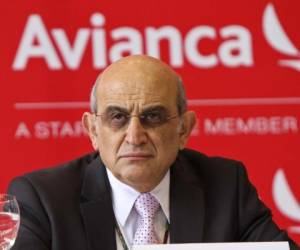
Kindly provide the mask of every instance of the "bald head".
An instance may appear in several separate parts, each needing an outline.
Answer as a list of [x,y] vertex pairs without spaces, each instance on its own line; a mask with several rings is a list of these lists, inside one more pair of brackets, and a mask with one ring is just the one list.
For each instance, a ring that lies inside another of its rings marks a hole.
[[111,79],[119,79],[124,82],[128,82],[134,80],[139,81],[140,83],[144,80],[152,79],[150,80],[155,82],[163,80],[169,84],[173,84],[177,82],[178,77],[176,73],[167,65],[161,61],[157,59],[148,56],[142,55],[135,55],[133,56],[125,57],[112,64],[104,71],[99,79],[100,83],[108,81]]
[[[91,94],[91,110],[93,113],[97,113],[97,91],[107,91],[108,88],[115,93],[120,90],[120,84],[127,85],[135,88],[137,93],[142,90],[141,86],[147,84],[151,92],[166,89],[175,91],[174,101],[180,115],[186,111],[186,101],[184,88],[181,80],[175,71],[166,64],[158,59],[144,55],[135,55],[131,56],[125,57],[115,62],[105,69],[98,77],[93,87]],[[117,89],[112,89],[112,83],[117,82],[119,83],[116,85]]]

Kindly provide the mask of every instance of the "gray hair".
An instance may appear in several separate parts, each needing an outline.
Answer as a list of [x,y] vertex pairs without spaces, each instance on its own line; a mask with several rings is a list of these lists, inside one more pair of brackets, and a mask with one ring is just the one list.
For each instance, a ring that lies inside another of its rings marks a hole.
[[[182,79],[179,77],[178,76],[177,87],[177,106],[178,112],[180,116],[187,111],[187,107],[186,95]],[[96,114],[97,112],[97,90],[98,84],[100,81],[101,80],[97,79],[92,88],[90,95],[90,108],[91,112]]]

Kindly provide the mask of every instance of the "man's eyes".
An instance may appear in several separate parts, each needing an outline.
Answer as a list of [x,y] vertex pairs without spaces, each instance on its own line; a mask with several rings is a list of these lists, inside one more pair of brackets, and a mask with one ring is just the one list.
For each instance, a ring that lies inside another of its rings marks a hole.
[[[150,111],[146,111],[139,115],[138,118],[139,119],[141,124],[146,127],[154,127],[158,126],[162,124],[167,120],[167,116],[166,112],[162,112],[161,110],[152,110]],[[113,128],[120,128],[126,125],[129,121],[131,117],[136,115],[131,115],[125,112],[112,110],[114,111],[112,111],[107,113],[104,117],[104,120],[105,118],[107,124]]]
[[112,127],[118,127],[122,126],[126,124],[129,118],[128,117],[129,115],[125,113],[121,112],[113,112],[108,115],[108,121]]
[[128,116],[129,115],[121,112],[115,112],[113,113],[112,113],[108,115],[110,119],[120,120],[122,119],[126,119]]
[[150,113],[146,113],[142,115],[143,120],[147,123],[153,124],[160,123],[163,119],[163,114],[160,113],[162,112],[148,112]]

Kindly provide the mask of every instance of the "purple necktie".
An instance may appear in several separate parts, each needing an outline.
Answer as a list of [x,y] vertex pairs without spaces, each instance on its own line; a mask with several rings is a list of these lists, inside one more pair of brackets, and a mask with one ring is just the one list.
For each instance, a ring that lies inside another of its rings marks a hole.
[[160,206],[159,202],[149,193],[142,193],[137,199],[135,202],[134,206],[136,210],[139,215],[139,217],[137,229],[135,233],[133,241],[133,245],[159,244],[159,241],[155,233],[154,226],[154,221],[155,215],[158,210]]

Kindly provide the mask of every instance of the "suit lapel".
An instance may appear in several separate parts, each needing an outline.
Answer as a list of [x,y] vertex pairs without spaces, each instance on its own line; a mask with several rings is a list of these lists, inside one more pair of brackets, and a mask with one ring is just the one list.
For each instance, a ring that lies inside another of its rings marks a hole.
[[81,212],[85,228],[90,250],[104,249],[111,250],[116,250],[116,242],[115,231],[114,216],[112,204],[110,188],[105,168],[98,156],[89,166],[88,164],[83,183],[82,191]]
[[204,194],[200,182],[196,179],[194,174],[190,172],[189,164],[179,156],[177,160],[171,169],[170,188],[170,221],[171,219],[170,228],[170,243],[191,243],[202,242],[203,238],[204,216]]

